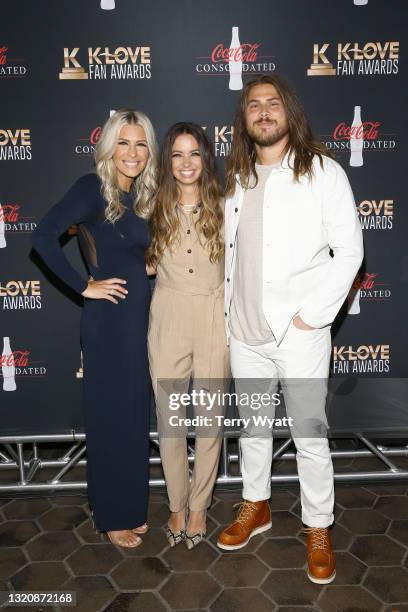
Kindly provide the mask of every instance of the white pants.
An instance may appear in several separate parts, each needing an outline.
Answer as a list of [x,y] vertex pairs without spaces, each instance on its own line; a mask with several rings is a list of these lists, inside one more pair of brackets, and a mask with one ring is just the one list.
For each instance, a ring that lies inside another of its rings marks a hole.
[[[304,404],[296,394],[284,393],[287,418],[291,417],[295,423],[306,419],[312,422],[327,424],[325,412],[326,391],[325,387],[328,376],[331,351],[331,341],[330,328],[310,330],[300,330],[291,323],[284,338],[279,346],[274,342],[255,346],[245,344],[231,336],[230,341],[231,368],[238,395],[248,388],[248,379],[268,379],[270,384],[270,393],[276,391],[278,379],[285,385],[285,379],[291,383],[301,379],[300,384],[307,389],[308,380],[313,384],[317,382],[320,390],[310,403],[306,402],[308,414],[304,414]],[[334,492],[333,467],[327,438],[316,435],[309,437],[303,437],[297,433],[294,439],[297,450],[297,465],[301,491],[302,519],[303,523],[311,527],[327,527],[333,522]],[[241,468],[243,480],[243,498],[252,502],[269,499],[271,492],[271,470],[273,446],[272,429],[269,435],[241,437],[240,441],[241,453]],[[243,410],[239,407],[241,418]],[[313,382],[309,379],[320,379]]]

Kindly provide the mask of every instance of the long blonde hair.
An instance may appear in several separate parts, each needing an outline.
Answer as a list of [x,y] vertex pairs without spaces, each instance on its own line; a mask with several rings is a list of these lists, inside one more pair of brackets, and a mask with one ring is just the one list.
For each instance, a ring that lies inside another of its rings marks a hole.
[[207,250],[210,262],[215,263],[220,261],[224,253],[224,242],[222,234],[223,219],[222,198],[221,188],[215,172],[215,159],[208,139],[204,131],[199,125],[189,122],[179,122],[170,127],[165,136],[161,147],[159,169],[158,189],[152,214],[150,219],[151,235],[151,244],[146,254],[146,260],[149,265],[157,265],[167,248],[172,249],[180,239],[180,224],[176,205],[180,195],[178,187],[172,171],[172,148],[177,137],[182,134],[191,134],[196,140],[199,146],[203,168],[199,183],[200,196],[202,205],[201,212],[195,224],[200,241],[204,238],[203,245]]
[[117,145],[120,131],[123,126],[132,124],[142,127],[146,135],[149,156],[144,170],[137,176],[132,185],[132,192],[134,196],[134,213],[143,218],[149,218],[152,208],[153,200],[156,190],[157,146],[155,133],[150,119],[142,112],[125,108],[117,111],[109,118],[103,127],[101,136],[95,148],[95,156],[96,172],[102,182],[102,194],[107,203],[105,214],[107,220],[112,223],[116,222],[125,212],[125,208],[121,202],[116,166],[112,159]]

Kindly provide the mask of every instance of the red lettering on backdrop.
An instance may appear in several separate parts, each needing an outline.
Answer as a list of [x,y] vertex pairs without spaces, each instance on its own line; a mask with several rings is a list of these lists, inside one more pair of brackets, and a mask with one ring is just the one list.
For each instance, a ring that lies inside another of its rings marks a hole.
[[365,273],[364,276],[361,281],[360,287],[363,289],[372,289],[374,286],[374,279],[379,275],[376,273]]
[[3,46],[5,47],[0,47],[0,65],[3,65],[7,63],[6,51],[8,50],[8,47]]
[[211,54],[211,59],[213,63],[234,61],[253,62],[257,61],[257,50],[260,46],[260,43],[250,44],[243,44],[236,48],[229,48],[220,43],[214,48]]
[[99,140],[101,135],[102,129],[99,125],[98,127],[94,128],[90,136],[90,144],[95,145]]
[[334,140],[349,140],[353,137],[356,138],[360,138],[362,137],[367,140],[375,140],[378,136],[378,129],[381,124],[380,122],[365,122],[360,126],[348,126],[343,122],[338,124],[334,130],[333,135]]
[[15,223],[19,220],[19,215],[18,210],[20,209],[20,205],[2,204],[2,213],[0,210],[0,219],[7,223]]
[[0,366],[4,366],[26,367],[28,366],[28,356],[30,353],[30,351],[14,351],[8,355],[0,355]]

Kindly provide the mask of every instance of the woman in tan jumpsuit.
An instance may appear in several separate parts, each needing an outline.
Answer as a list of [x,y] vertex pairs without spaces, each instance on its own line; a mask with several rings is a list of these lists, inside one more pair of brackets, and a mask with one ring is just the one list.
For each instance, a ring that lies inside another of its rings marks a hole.
[[159,186],[151,222],[151,246],[147,255],[148,271],[157,273],[156,284],[151,306],[148,339],[150,369],[156,400],[161,457],[167,488],[171,513],[168,522],[167,537],[172,547],[184,540],[190,549],[200,542],[206,532],[206,510],[210,503],[217,472],[222,438],[222,427],[215,415],[224,415],[223,402],[217,402],[209,410],[205,400],[194,405],[194,416],[208,417],[196,427],[195,456],[192,478],[190,483],[186,439],[187,427],[183,426],[183,419],[186,415],[186,407],[182,406],[175,410],[169,399],[188,392],[191,379],[195,390],[216,394],[227,390],[230,369],[224,327],[223,289],[224,273],[223,208],[220,186],[216,177],[214,158],[209,140],[200,126],[190,123],[177,123],[170,128],[163,141],[160,157]]

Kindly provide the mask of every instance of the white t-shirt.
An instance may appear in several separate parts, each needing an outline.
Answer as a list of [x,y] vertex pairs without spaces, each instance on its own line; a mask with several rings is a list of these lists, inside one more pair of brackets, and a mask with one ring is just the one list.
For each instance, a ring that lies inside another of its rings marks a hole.
[[262,297],[263,275],[262,271],[263,227],[263,206],[265,185],[272,169],[277,167],[281,164],[267,165],[256,164],[255,168],[258,176],[258,184],[253,188],[245,191],[238,229],[237,236],[235,271],[233,292],[230,315],[230,327],[232,335],[237,339],[249,345],[258,345],[274,341],[275,339],[263,312]]

